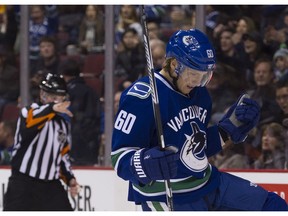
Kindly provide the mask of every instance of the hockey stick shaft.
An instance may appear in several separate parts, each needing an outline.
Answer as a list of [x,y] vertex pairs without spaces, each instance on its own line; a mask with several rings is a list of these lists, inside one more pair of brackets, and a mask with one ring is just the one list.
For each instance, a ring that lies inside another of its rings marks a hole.
[[[151,90],[152,100],[154,115],[157,131],[158,141],[160,145],[161,149],[165,149],[165,145],[163,132],[159,103],[158,94],[155,77],[154,72],[155,72],[153,64],[152,54],[150,45],[149,40],[148,30],[147,27],[145,10],[144,5],[140,5],[141,14],[141,18],[143,30],[143,38],[144,42],[145,52],[147,62],[149,81]],[[170,211],[173,211],[173,197],[171,185],[170,180],[164,180],[166,192],[167,204],[167,205]]]

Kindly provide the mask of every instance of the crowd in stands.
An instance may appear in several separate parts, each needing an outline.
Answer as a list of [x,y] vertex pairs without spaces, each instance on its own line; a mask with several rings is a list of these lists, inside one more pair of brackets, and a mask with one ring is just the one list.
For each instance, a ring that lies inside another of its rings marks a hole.
[[[248,136],[243,144],[233,146],[210,160],[221,169],[234,168],[249,169],[288,169],[288,10],[288,6],[281,5],[205,5],[205,30],[215,47],[217,62],[212,79],[207,87],[211,95],[213,102],[211,125],[217,123],[225,113],[226,109],[245,91],[261,105],[261,117],[258,125]],[[103,128],[104,75],[105,29],[105,5],[30,5],[29,10],[29,48],[31,100],[37,100],[39,82],[48,72],[62,74],[67,82],[74,111],[76,115],[72,123],[72,130],[74,134],[72,138],[72,155],[74,165],[92,165],[99,164],[98,155],[100,159],[105,138]],[[139,9],[136,5],[114,5],[115,15],[115,68],[114,72],[115,104],[119,99],[119,94],[126,88],[125,81],[129,85],[147,73],[146,63]],[[0,5],[0,111],[1,121],[5,121],[4,109],[7,104],[17,104],[19,100],[19,79],[21,71],[19,61],[21,41],[19,33],[20,25],[20,5]],[[196,5],[146,5],[147,23],[154,66],[156,70],[160,69],[165,56],[165,46],[172,33],[179,29],[189,29],[195,27],[196,20]],[[89,155],[89,162],[82,159],[85,154]]]

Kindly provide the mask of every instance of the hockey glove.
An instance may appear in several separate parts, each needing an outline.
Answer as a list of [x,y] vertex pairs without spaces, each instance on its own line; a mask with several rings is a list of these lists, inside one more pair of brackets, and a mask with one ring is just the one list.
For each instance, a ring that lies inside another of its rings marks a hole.
[[131,161],[130,168],[132,172],[139,181],[144,184],[147,184],[154,180],[166,180],[175,177],[177,174],[177,161],[179,158],[179,154],[177,154],[178,150],[175,146],[170,146],[162,150],[158,147],[156,147],[149,149],[144,148],[139,150],[132,156]]
[[249,131],[254,127],[255,127],[259,120],[260,116],[260,107],[257,103],[257,102],[247,97],[245,96],[247,95],[242,95],[235,104],[232,105],[228,111],[224,116],[219,122],[218,126],[220,127],[220,131],[223,130],[230,138],[235,144],[239,143],[244,142],[247,136]]

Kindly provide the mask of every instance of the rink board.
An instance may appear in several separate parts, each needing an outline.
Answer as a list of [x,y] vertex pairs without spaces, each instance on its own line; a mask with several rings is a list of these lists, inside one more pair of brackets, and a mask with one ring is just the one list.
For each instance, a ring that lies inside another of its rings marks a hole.
[[[76,199],[70,199],[73,208],[78,211],[136,211],[140,209],[132,203],[127,201],[127,197],[128,183],[117,176],[115,171],[110,168],[79,167],[78,167],[74,167],[74,172],[78,181],[83,186],[79,195]],[[282,172],[270,170],[261,171],[249,170],[225,170],[225,171],[237,176],[242,177],[260,185],[267,189],[267,190],[275,192],[285,199],[288,204],[288,171],[282,171]],[[3,195],[7,188],[7,184],[10,173],[10,167],[0,167],[0,211],[3,206]]]

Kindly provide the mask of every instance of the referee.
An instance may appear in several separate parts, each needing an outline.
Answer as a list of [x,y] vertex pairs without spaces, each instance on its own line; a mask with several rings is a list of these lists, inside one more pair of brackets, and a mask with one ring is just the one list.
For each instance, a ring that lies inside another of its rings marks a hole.
[[40,104],[33,103],[28,107],[22,108],[18,119],[13,148],[11,165],[12,167],[12,173],[9,179],[7,191],[4,197],[4,211],[71,211],[73,210],[69,201],[67,193],[60,180],[61,178],[70,188],[70,193],[72,197],[77,195],[79,186],[71,170],[69,159],[69,155],[70,147],[68,141],[69,130],[70,126],[68,120],[73,114],[67,109],[70,104],[66,99],[66,84],[62,77],[52,74],[48,74],[40,84]]

